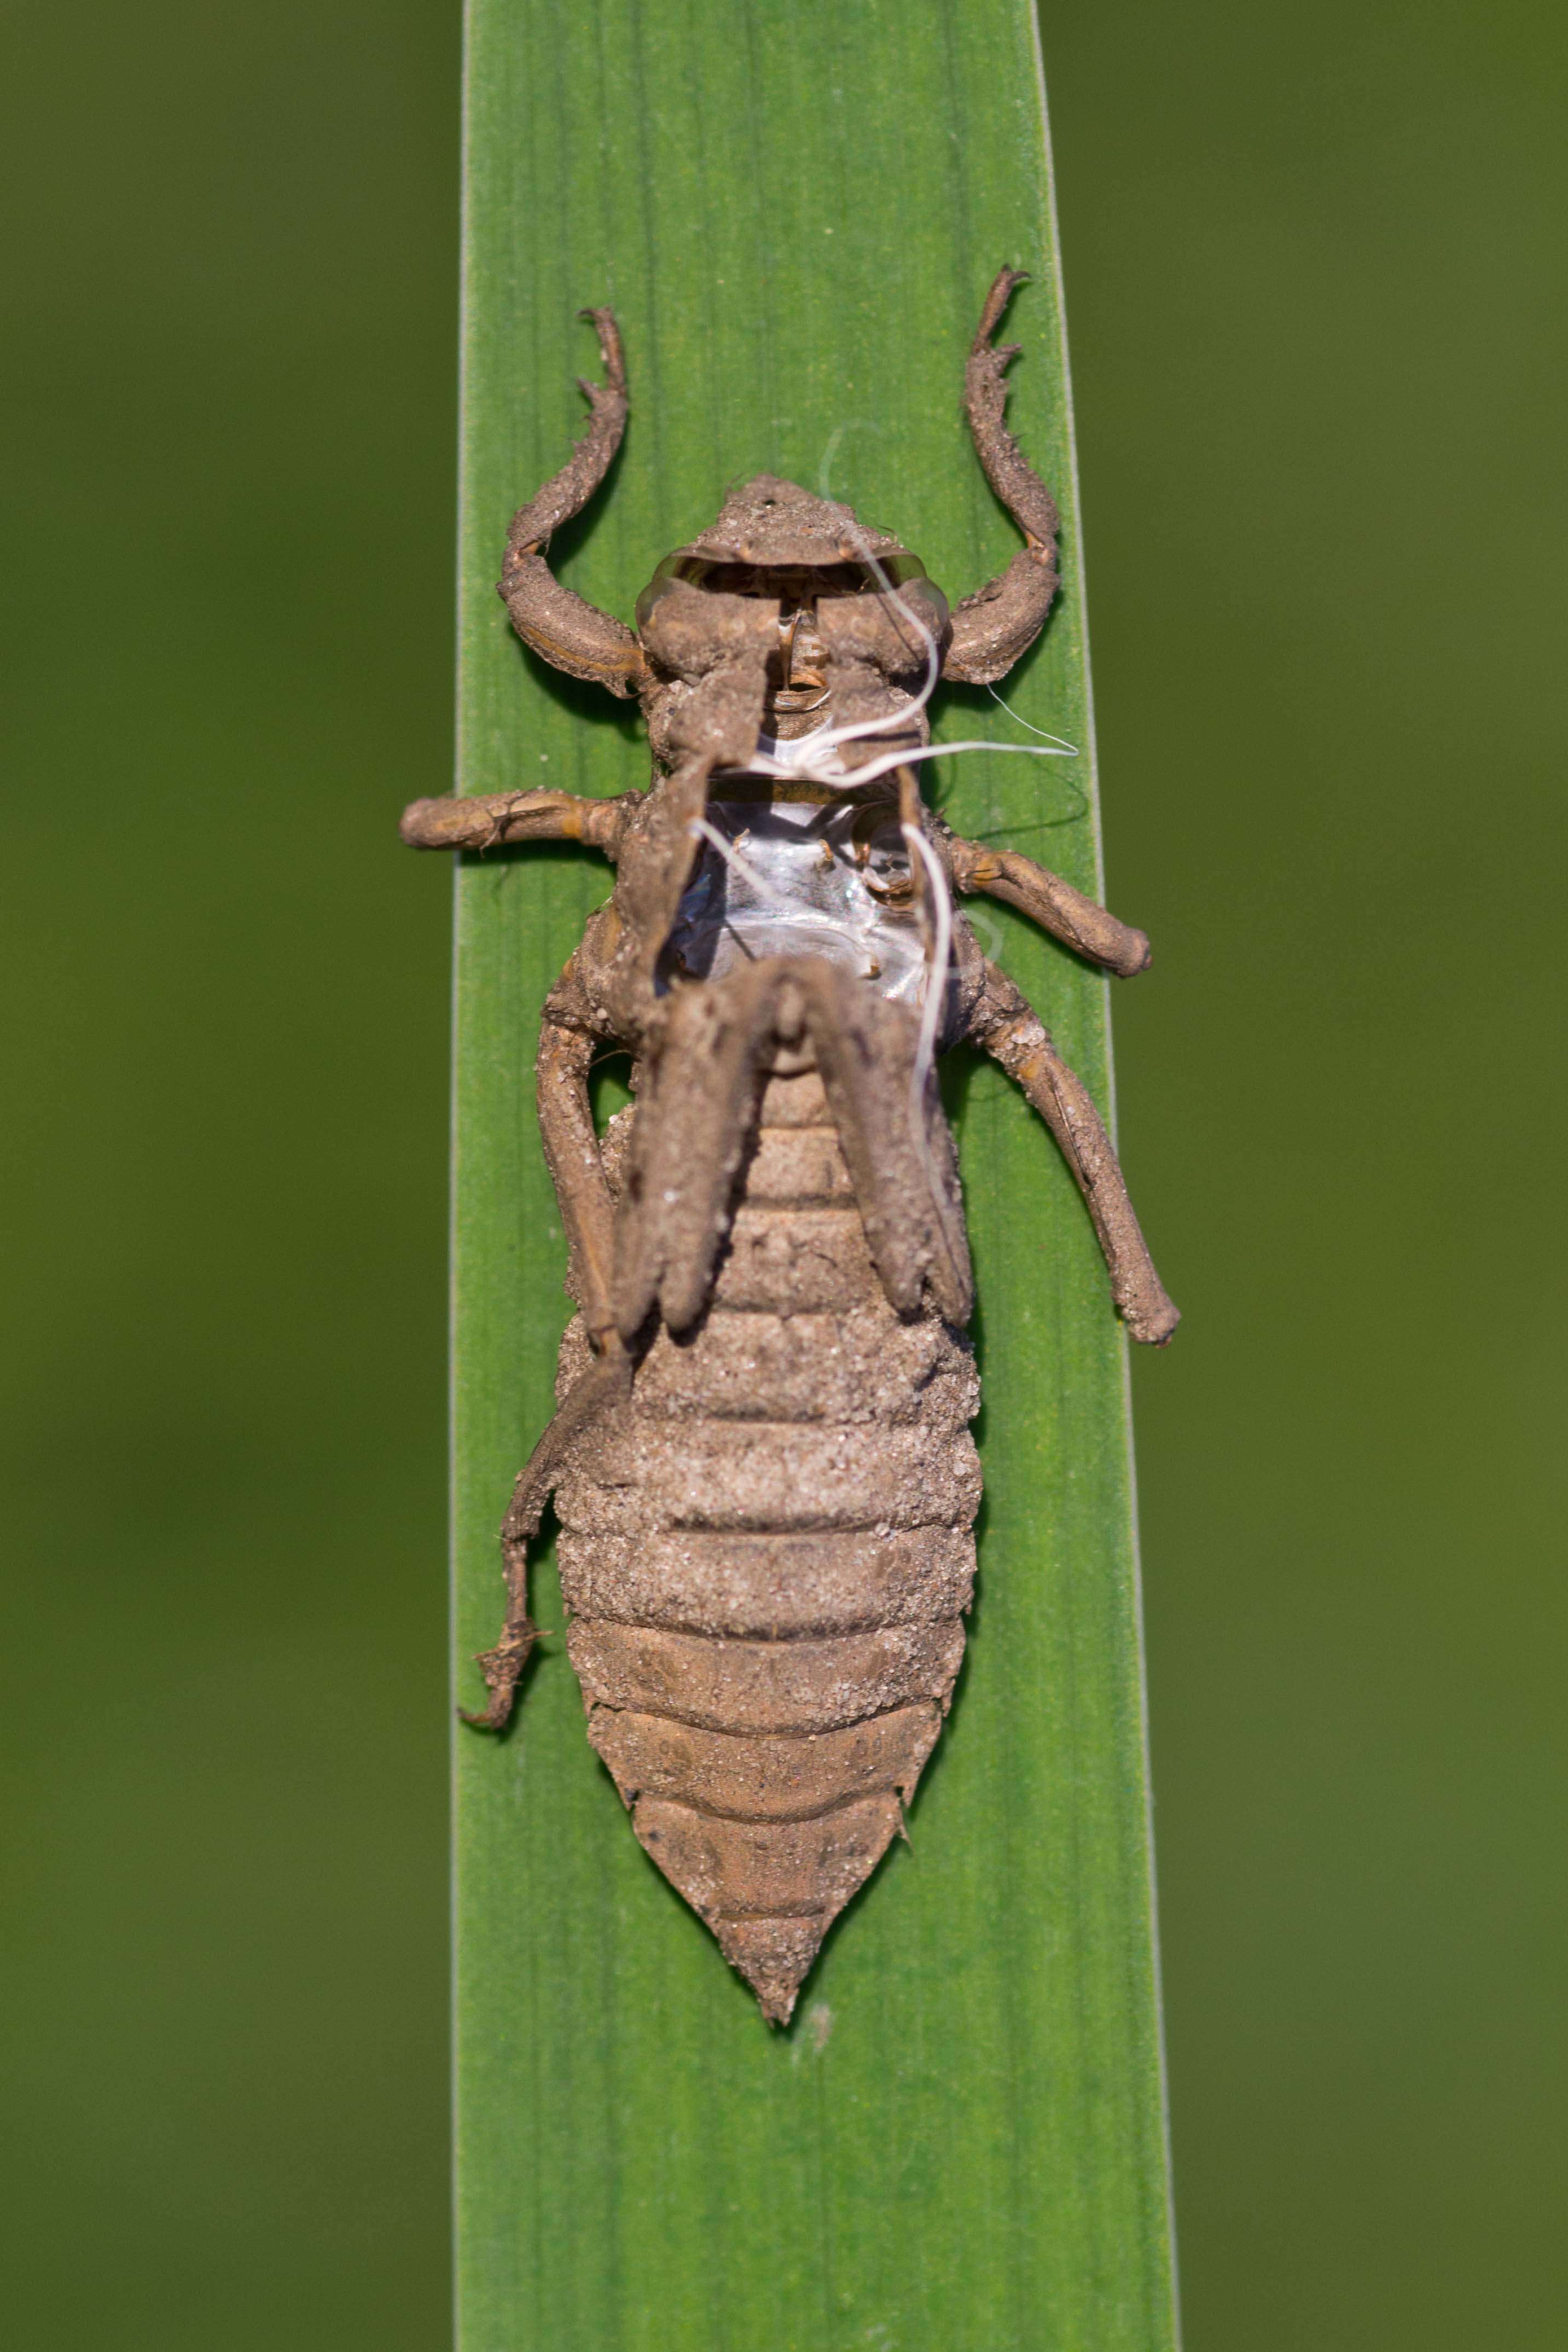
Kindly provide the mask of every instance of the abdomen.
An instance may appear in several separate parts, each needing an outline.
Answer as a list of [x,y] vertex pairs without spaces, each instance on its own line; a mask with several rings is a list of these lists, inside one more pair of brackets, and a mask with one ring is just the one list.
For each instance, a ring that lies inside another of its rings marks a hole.
[[[932,1314],[903,1320],[889,1307],[870,1261],[837,1137],[816,1071],[768,1081],[757,1139],[709,1314],[679,1346],[663,1329],[637,1372],[628,1406],[597,1429],[555,1494],[570,1651],[589,1712],[589,1738],[615,1776],[642,1844],[752,1985],[769,2018],[784,2021],[828,1926],[884,1853],[940,1729],[960,1664],[973,1580],[980,1468],[968,1428],[979,1394],[968,1340]],[[563,1348],[563,1374],[580,1369],[585,1343],[574,1324]]]

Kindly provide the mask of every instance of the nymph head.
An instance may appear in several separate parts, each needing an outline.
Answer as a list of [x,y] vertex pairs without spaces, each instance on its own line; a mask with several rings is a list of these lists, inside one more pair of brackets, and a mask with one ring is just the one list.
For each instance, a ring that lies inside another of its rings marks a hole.
[[851,508],[816,496],[788,481],[763,474],[733,490],[712,525],[664,560],[637,604],[637,628],[646,648],[660,665],[687,675],[694,643],[721,622],[721,600],[740,598],[773,606],[780,635],[794,654],[793,669],[826,657],[824,648],[845,632],[864,642],[867,623],[877,620],[868,642],[882,651],[890,674],[902,675],[925,662],[925,631],[940,645],[949,627],[948,604],[918,559],[890,535],[860,523]]

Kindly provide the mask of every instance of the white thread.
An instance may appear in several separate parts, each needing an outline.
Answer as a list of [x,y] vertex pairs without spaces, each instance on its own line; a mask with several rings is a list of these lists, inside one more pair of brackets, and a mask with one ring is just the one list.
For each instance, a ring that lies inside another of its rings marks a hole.
[[925,1094],[934,1068],[937,1033],[946,998],[953,929],[952,902],[943,869],[918,826],[906,824],[900,828],[911,852],[924,866],[933,902],[931,954],[909,1098],[910,1137],[925,1177],[937,1226],[955,1276],[959,1261],[951,1234],[946,1194],[931,1151],[925,1112]]
[[[721,770],[721,775],[758,774],[771,778],[859,784],[902,766],[956,754],[983,751],[1040,757],[1078,756],[1077,751],[1039,746],[1026,746],[974,739],[895,751],[854,770],[824,770],[813,761],[787,761],[759,752],[745,770]],[[787,753],[816,743],[831,730],[779,747]],[[903,714],[875,722],[879,732],[891,727]]]
[[921,1114],[920,1136],[923,1137],[923,1108],[925,1088],[934,1065],[936,1035],[945,997],[952,939],[952,910],[945,877],[940,863],[918,826],[906,823],[900,827],[913,856],[918,856],[925,868],[932,903],[932,932],[915,1061],[911,1076],[911,1115]]
[[1048,742],[1060,747],[1062,755],[1079,756],[1077,748],[1067,744],[1066,740],[1037,727],[1021,717],[997,691],[994,686],[987,682],[986,689],[1004,711],[1017,723]]

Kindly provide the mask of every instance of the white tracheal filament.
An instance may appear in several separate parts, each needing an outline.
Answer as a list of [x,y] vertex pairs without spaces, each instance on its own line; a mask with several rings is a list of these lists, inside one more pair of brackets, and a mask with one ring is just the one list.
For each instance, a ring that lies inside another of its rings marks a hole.
[[951,894],[942,866],[918,826],[906,823],[900,829],[913,860],[922,863],[930,890],[932,923],[916,1056],[911,1075],[910,1101],[911,1118],[920,1118],[923,1134],[923,1102],[926,1085],[934,1066],[937,1036],[952,951],[953,923]]

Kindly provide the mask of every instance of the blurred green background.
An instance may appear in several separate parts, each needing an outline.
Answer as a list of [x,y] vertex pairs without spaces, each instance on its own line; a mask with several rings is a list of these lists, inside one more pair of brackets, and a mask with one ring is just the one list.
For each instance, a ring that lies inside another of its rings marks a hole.
[[[397,851],[395,814],[449,773],[458,41],[457,0],[57,7],[14,0],[4,15],[5,981],[5,1932],[0,1986],[5,2335],[26,2352],[437,2348],[446,2341],[444,1258],[448,897],[445,873]],[[1122,1139],[1135,1192],[1186,1326],[1136,1377],[1179,2230],[1192,2352],[1556,2351],[1568,2336],[1561,1275],[1564,431],[1568,20],[1559,7],[1047,1],[1044,16],[1078,394],[1112,903],[1155,935],[1155,972],[1116,998]]]

